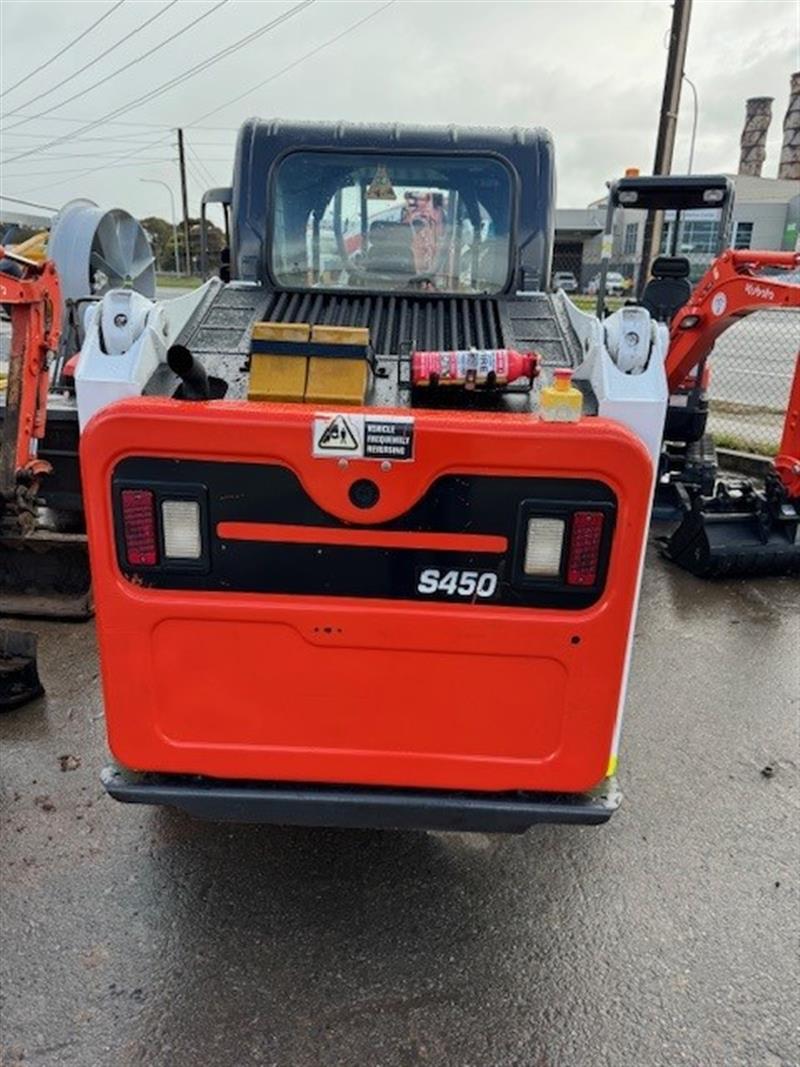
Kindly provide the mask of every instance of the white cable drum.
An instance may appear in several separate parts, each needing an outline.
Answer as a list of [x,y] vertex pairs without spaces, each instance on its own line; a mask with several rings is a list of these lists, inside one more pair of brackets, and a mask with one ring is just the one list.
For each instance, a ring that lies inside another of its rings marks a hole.
[[103,210],[90,200],[78,199],[70,202],[59,212],[53,224],[48,242],[48,257],[55,262],[64,299],[76,300],[87,297],[101,295],[112,288],[130,288],[151,299],[155,296],[155,261],[146,233],[138,220],[122,209]]

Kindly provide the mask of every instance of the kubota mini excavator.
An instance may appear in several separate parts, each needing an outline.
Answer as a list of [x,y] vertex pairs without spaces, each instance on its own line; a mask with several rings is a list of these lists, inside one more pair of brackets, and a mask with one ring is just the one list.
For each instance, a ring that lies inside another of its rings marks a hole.
[[[702,578],[796,574],[800,569],[797,478],[800,453],[798,434],[798,371],[789,395],[780,451],[762,485],[720,474],[713,437],[707,433],[709,373],[716,339],[734,323],[757,311],[800,310],[800,286],[781,279],[780,272],[796,271],[800,258],[796,252],[729,251],[734,185],[726,175],[637,176],[621,178],[609,184],[601,275],[597,296],[597,315],[602,316],[605,305],[605,281],[615,230],[648,212],[648,225],[663,221],[663,253],[654,260],[639,300],[654,318],[671,328],[667,372],[670,396],[653,518],[681,520],[671,536],[661,539],[666,557]],[[687,226],[703,226],[701,251],[697,251]],[[642,221],[631,223],[635,231],[645,229]],[[694,287],[689,280],[702,271]]]
[[[709,494],[697,485],[684,486],[685,515],[679,527],[664,542],[664,555],[699,576],[711,577],[800,573],[800,350],[797,355],[779,451],[761,489],[749,479],[718,478]],[[763,252],[747,250],[728,250],[718,257],[694,289],[691,298],[672,319],[667,367],[668,380],[673,388],[695,367],[702,365],[712,350],[717,337],[734,321],[760,310],[800,307],[800,286],[761,273],[766,269],[798,270],[800,254],[793,252]]]
[[[35,524],[40,479],[50,471],[49,463],[38,456],[38,444],[44,433],[49,382],[47,370],[50,357],[58,348],[61,326],[61,297],[58,279],[52,263],[32,261],[15,255],[13,260],[19,271],[18,276],[0,272],[0,302],[10,308],[12,332],[5,389],[7,401],[0,440],[0,538],[14,543],[30,534]],[[36,662],[36,639],[33,633],[0,628],[0,711],[17,707],[42,694]]]

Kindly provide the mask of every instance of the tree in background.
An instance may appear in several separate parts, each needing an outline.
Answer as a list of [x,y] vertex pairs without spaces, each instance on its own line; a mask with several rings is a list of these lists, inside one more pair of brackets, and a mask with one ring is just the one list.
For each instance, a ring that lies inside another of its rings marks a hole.
[[[158,217],[152,216],[140,219],[141,224],[147,233],[155,257],[157,270],[165,272],[176,272],[172,224]],[[220,263],[220,253],[225,244],[225,236],[223,231],[213,223],[207,220],[206,227],[209,271],[217,273]],[[189,218],[190,245],[190,262],[193,273],[198,273],[200,265],[200,218]],[[183,244],[183,228],[180,224],[178,235],[180,254],[182,261],[185,255]]]
[[171,223],[157,217],[147,217],[139,220],[148,237],[156,263],[156,270],[165,272],[176,272],[173,237],[173,229]]

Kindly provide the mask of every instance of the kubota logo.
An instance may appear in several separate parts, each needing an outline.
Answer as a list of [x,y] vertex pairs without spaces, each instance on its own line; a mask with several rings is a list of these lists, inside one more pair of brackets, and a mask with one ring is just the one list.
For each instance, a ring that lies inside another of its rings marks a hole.
[[752,283],[745,283],[745,293],[749,296],[770,301],[775,300],[775,292],[770,288],[765,286]]

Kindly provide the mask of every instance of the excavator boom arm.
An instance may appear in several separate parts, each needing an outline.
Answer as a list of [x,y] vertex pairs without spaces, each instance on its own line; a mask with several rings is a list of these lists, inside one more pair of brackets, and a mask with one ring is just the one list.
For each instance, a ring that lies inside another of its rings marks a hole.
[[712,350],[716,339],[736,320],[763,309],[800,308],[800,285],[789,283],[773,276],[766,278],[759,276],[758,271],[770,266],[788,269],[800,267],[800,253],[728,250],[715,260],[696,286],[689,301],[673,318],[666,368],[669,388],[672,392],[679,387],[686,377]]
[[12,333],[2,437],[2,459],[0,463],[0,497],[13,500],[20,475],[27,471],[34,477],[43,472],[44,466],[36,458],[35,442],[44,436],[48,385],[47,354],[58,347],[61,324],[61,299],[58,278],[53,264],[49,261],[41,264],[8,254],[0,246],[0,257],[15,259],[26,267],[23,278],[0,272],[0,302],[11,305]]

